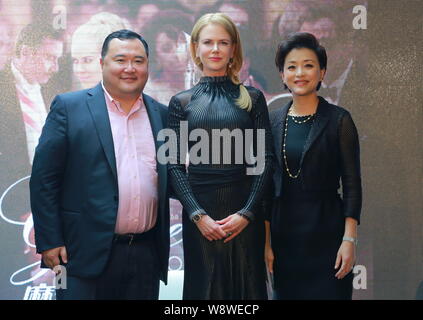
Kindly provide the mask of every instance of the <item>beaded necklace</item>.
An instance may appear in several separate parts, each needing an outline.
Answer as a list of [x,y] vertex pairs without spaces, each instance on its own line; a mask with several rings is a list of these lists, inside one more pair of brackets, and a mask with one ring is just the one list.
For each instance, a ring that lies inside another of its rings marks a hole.
[[[286,143],[288,128],[288,116],[290,112],[290,109],[287,116],[286,115],[285,124],[284,134],[283,145],[283,154],[285,166],[287,172],[289,177],[293,179],[295,179],[299,177],[301,171],[301,167],[300,166],[296,174],[292,174],[288,166],[288,163],[286,153]],[[314,122],[314,117],[315,113],[310,115],[304,120],[297,120],[296,121],[295,116],[291,116],[294,122],[298,124],[302,124],[310,120],[312,118]]]

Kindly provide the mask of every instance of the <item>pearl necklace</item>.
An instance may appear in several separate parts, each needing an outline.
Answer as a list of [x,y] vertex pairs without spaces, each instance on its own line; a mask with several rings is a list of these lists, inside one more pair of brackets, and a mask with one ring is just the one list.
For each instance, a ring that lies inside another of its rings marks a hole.
[[[285,123],[284,135],[283,146],[283,154],[285,166],[287,172],[289,177],[293,179],[295,179],[299,177],[301,171],[301,167],[300,166],[296,174],[292,174],[288,166],[288,163],[286,153],[286,143],[288,128],[288,116],[286,116]],[[306,122],[312,118],[313,118],[314,121],[314,115],[316,114],[311,114],[313,115],[308,116],[306,120],[300,121],[294,119],[294,116],[292,116],[293,121],[298,124],[301,124]]]
[[309,115],[306,119],[301,121],[302,120],[297,120],[294,118],[305,117],[303,116],[293,115],[292,112],[293,114],[292,109],[292,105],[291,107],[288,112],[288,113],[292,118],[295,123],[300,124],[304,123],[310,120],[315,114],[313,114]]

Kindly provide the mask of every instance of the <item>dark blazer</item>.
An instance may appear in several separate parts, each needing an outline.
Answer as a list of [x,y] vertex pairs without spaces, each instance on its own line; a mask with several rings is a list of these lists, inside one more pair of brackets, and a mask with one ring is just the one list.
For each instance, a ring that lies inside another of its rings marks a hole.
[[[69,275],[92,279],[102,273],[109,256],[116,222],[118,203],[118,188],[116,163],[111,128],[102,86],[99,84],[91,89],[61,94],[54,99],[35,154],[30,182],[31,204],[34,222],[36,247],[38,253],[55,247],[66,246],[68,255],[67,271]],[[167,278],[170,239],[169,234],[169,206],[167,186],[167,166],[157,163],[159,194],[158,216],[156,227],[156,241],[160,264],[161,278],[166,284]],[[167,116],[167,108],[143,93],[143,99],[147,110],[155,140],[156,150],[164,143],[157,140],[157,133],[166,126]]]
[[[319,102],[314,121],[300,160],[301,172],[299,179],[304,193],[315,194],[335,192],[339,189],[341,179],[343,192],[343,210],[345,217],[353,217],[359,221],[360,215],[362,198],[359,141],[357,131],[349,112],[341,107],[330,104],[320,96]],[[282,143],[286,116],[292,101],[281,108],[273,111],[269,115],[273,134],[276,159],[274,166],[272,196],[276,198],[282,195],[283,172]]]

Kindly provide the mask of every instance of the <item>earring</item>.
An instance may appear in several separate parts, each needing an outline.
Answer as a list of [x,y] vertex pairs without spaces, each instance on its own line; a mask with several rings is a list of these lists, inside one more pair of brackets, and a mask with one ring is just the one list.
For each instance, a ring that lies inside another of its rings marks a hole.
[[228,67],[231,68],[232,67],[233,59],[234,58],[230,58],[229,61]]

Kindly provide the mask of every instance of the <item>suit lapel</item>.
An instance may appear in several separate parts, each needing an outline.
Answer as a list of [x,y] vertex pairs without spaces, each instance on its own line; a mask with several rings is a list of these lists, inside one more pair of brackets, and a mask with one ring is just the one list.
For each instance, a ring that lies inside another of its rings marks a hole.
[[[94,88],[88,91],[88,96],[87,103],[95,124],[97,132],[109,164],[116,179],[117,179],[116,159],[115,158],[113,138],[106,104],[101,83]],[[157,141],[158,132],[163,128],[160,112],[156,103],[148,96],[143,94],[143,100],[147,110],[154,138],[156,152],[163,142],[161,141]],[[157,162],[160,185],[166,185],[166,181],[162,180],[167,178],[167,167]]]
[[87,103],[96,127],[97,132],[106,156],[108,162],[115,178],[117,179],[116,159],[115,158],[113,138],[111,128],[110,121],[105,100],[104,93],[100,82],[95,88],[89,90],[88,93]]
[[[145,94],[143,94],[143,101],[147,111],[149,119],[153,134],[156,152],[156,156],[159,148],[165,142],[161,141],[158,141],[157,136],[159,131],[163,129],[163,124],[160,111],[158,108],[158,105],[152,98]],[[161,163],[157,161],[157,155],[156,157],[156,163],[159,181],[159,187],[160,197],[162,200],[165,195],[164,193],[167,189],[161,186],[167,186],[167,165]]]
[[147,110],[148,115],[154,138],[155,142],[156,152],[162,142],[158,141],[157,140],[157,135],[160,130],[163,129],[163,126],[160,114],[160,112],[157,105],[153,99],[147,95],[143,94],[143,101]]
[[318,107],[316,112],[316,116],[314,120],[304,147],[301,158],[300,163],[300,168],[301,168],[305,156],[308,151],[313,144],[322,132],[329,120],[329,116],[327,114],[327,102],[323,98],[319,97],[319,102]]
[[284,126],[285,128],[285,122],[290,105],[291,107],[292,101],[288,103],[283,107],[277,111],[274,120],[272,124],[272,132],[275,142],[275,150],[278,161],[280,166],[283,167],[282,162],[282,145]]

